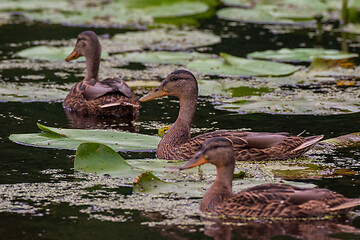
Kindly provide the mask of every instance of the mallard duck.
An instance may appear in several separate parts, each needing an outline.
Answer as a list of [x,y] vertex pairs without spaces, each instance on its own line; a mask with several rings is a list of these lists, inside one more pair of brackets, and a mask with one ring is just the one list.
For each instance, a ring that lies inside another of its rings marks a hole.
[[206,212],[210,212],[226,218],[247,217],[271,218],[276,217],[287,218],[310,217],[318,217],[326,215],[335,215],[344,214],[354,207],[360,204],[360,199],[349,199],[340,194],[331,191],[327,189],[309,188],[304,188],[283,184],[272,183],[259,185],[245,189],[236,194],[232,193],[232,182],[235,165],[235,161],[233,145],[229,139],[219,137],[206,140],[200,150],[187,162],[180,166],[180,170],[192,168],[206,163],[210,163],[216,166],[217,172],[215,181],[207,191],[201,201],[200,210]]
[[78,58],[84,56],[86,60],[86,75],[84,79],[73,86],[64,101],[64,107],[70,110],[92,115],[114,116],[118,117],[134,119],[138,116],[139,102],[137,96],[133,93],[125,81],[118,78],[108,78],[102,81],[99,81],[98,74],[101,56],[101,45],[97,36],[93,31],[84,31],[78,35],[74,51],[64,60],[70,61]]
[[291,136],[287,133],[274,133],[258,132],[236,131],[216,131],[202,134],[192,138],[190,133],[191,125],[196,109],[198,93],[198,86],[196,78],[191,72],[184,70],[178,70],[169,74],[159,86],[140,99],[141,103],[147,101],[167,95],[178,97],[180,102],[180,111],[177,119],[164,136],[157,147],[157,157],[164,159],[189,159],[198,151],[205,140],[215,137],[227,137],[233,142],[236,160],[282,160],[299,156],[308,150],[324,136],[313,136],[307,137],[295,136]]

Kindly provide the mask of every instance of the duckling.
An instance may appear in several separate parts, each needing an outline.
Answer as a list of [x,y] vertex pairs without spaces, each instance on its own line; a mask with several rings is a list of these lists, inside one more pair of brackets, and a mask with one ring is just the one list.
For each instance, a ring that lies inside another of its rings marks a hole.
[[114,116],[121,118],[137,119],[140,104],[136,95],[131,90],[124,80],[117,78],[108,78],[102,81],[99,81],[98,73],[100,64],[101,54],[101,44],[96,34],[92,31],[84,31],[78,35],[78,36],[74,51],[64,60],[70,61],[78,58],[84,56],[86,60],[86,74],[84,79],[73,86],[64,101],[64,107],[69,110],[91,115]]
[[207,212],[227,218],[251,217],[260,218],[279,218],[316,217],[327,215],[334,215],[345,214],[354,207],[360,205],[360,198],[352,199],[347,198],[340,194],[331,191],[327,189],[313,188],[304,188],[292,186],[287,184],[275,183],[264,184],[245,189],[236,194],[232,193],[232,182],[235,165],[234,149],[231,140],[226,138],[218,137],[206,140],[200,150],[187,162],[180,166],[180,170],[192,168],[206,163],[210,163],[216,166],[217,172],[215,181],[207,191],[202,200],[200,206],[200,211]]

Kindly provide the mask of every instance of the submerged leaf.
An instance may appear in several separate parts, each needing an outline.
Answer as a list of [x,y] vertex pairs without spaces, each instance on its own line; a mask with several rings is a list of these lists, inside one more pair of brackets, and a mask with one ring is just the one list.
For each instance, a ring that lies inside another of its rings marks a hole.
[[[41,125],[42,130],[48,129],[47,133],[11,134],[9,139],[17,143],[35,146],[51,148],[70,149],[76,149],[81,143],[88,142],[94,142],[106,144],[116,150],[126,151],[135,150],[152,150],[156,149],[160,139],[159,137],[135,133],[104,130],[94,130],[72,129],[65,129],[48,127]],[[64,135],[69,136],[66,138],[59,138],[58,135]]]

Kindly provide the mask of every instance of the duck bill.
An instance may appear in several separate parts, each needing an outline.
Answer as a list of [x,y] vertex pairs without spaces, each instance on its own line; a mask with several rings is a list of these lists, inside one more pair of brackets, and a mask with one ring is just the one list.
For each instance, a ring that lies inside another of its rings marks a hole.
[[68,62],[69,62],[69,61],[77,59],[81,56],[78,52],[74,50],[70,55],[68,55],[66,59],[64,60]]
[[168,96],[168,92],[165,91],[162,86],[158,86],[157,88],[151,91],[147,94],[141,98],[140,99],[139,101],[142,102],[150,101],[151,100],[165,96]]
[[208,163],[208,159],[207,161],[205,157],[201,152],[199,152],[187,162],[181,165],[179,169],[182,170],[192,168],[203,164]]

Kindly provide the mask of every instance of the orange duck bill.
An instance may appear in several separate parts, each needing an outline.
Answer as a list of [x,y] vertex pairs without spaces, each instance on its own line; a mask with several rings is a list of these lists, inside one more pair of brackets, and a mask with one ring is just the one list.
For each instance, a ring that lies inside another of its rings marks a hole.
[[202,151],[200,151],[192,157],[189,161],[181,165],[179,169],[182,170],[192,168],[203,164],[208,163],[208,161],[206,155],[204,155]]
[[151,91],[147,94],[141,98],[140,99],[139,101],[141,102],[145,102],[148,101],[168,95],[168,92],[165,91],[162,85],[159,85],[158,87]]
[[68,55],[66,59],[64,60],[68,62],[72,60],[78,59],[81,55],[75,50],[69,55]]

